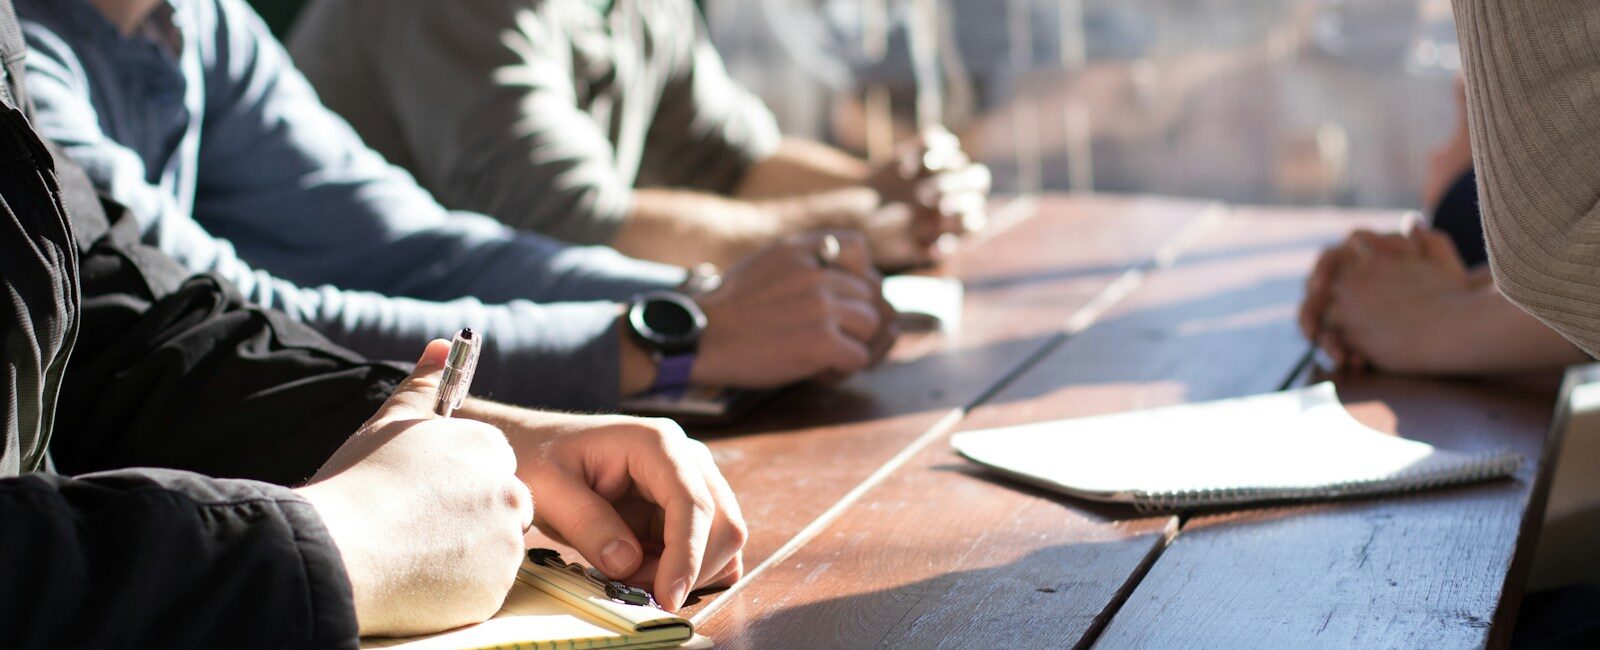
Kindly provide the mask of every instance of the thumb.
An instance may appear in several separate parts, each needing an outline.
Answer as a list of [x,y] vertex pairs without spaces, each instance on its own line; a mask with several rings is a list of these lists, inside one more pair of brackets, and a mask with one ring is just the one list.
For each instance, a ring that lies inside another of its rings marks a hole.
[[451,343],[442,339],[437,339],[428,343],[411,374],[399,385],[375,416],[377,420],[427,419],[433,417],[433,406],[437,398],[437,391]]
[[558,473],[548,473],[537,491],[541,503],[536,512],[540,523],[546,525],[575,548],[580,554],[613,579],[627,578],[637,570],[643,559],[643,552],[639,541],[612,504],[574,477]]

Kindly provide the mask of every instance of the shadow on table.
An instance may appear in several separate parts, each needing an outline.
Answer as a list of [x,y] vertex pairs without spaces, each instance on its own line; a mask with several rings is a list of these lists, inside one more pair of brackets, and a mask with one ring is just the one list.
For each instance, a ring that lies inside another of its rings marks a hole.
[[[837,385],[802,384],[790,388],[742,420],[727,425],[695,428],[692,432],[701,440],[746,435],[780,435],[798,430],[880,421],[925,412],[1027,401],[1076,385],[1169,381],[1177,379],[1186,383],[1186,400],[1210,399],[1274,389],[1294,369],[1285,359],[1296,358],[1305,347],[1291,317],[1299,293],[1300,278],[1284,276],[1110,316],[1069,340],[1058,331],[970,347],[948,342],[928,355],[887,363]],[[1261,375],[1237,372],[1239,363],[1272,369],[1274,375],[1263,383]],[[1132,349],[1158,347],[1172,350],[1156,357],[1133,358]],[[1008,381],[999,392],[990,393],[995,381],[1025,368],[1020,380]],[[1057,347],[1070,350],[1071,367],[1053,367],[1063,356]],[[1041,356],[1040,367],[1028,366]]]
[[783,600],[800,603],[748,620],[741,619],[740,604],[731,604],[718,616],[734,618],[738,634],[716,639],[719,648],[875,648],[1070,647],[1086,635],[1102,628],[1125,592],[1131,590],[1159,542],[1159,532],[1107,541],[1088,541],[1041,548],[1000,566],[953,571],[892,586],[875,587],[924,574],[931,568],[961,564],[962,557],[923,557],[927,552],[913,549],[884,555],[887,566],[857,574],[838,573],[857,570],[849,560],[833,565],[825,582],[834,589],[860,589],[855,593],[808,602],[805,593],[788,594]]
[[[1065,266],[1044,271],[991,275],[982,275],[963,284],[968,294],[1047,282],[1057,282],[1099,276],[1113,276],[1129,269],[1126,264],[1102,264]],[[1179,266],[1198,265],[1238,257],[1282,253],[1323,247],[1329,243],[1327,237],[1313,236],[1295,240],[1232,247],[1184,253]]]
[[1040,487],[995,473],[963,460],[952,450],[952,462],[931,466],[932,471],[963,475],[971,479],[993,484],[1029,496],[1054,502],[1067,509],[1103,521],[1115,523],[1163,516],[1170,513],[1142,512],[1128,504],[1107,503],[1074,497]]

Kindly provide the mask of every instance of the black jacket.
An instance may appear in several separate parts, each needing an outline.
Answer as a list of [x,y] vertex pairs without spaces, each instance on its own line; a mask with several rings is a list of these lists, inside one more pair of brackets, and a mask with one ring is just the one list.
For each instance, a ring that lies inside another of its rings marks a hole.
[[141,243],[132,219],[104,207],[81,172],[48,150],[26,124],[20,78],[23,47],[9,0],[0,0],[0,50],[7,78],[0,88],[0,327],[9,400],[0,404],[5,444],[0,456],[0,648],[197,647],[355,647],[356,627],[350,589],[339,554],[313,508],[285,487],[305,480],[385,399],[405,373],[396,367],[363,361],[275,313],[245,305],[231,288],[215,277],[186,275],[175,262]]

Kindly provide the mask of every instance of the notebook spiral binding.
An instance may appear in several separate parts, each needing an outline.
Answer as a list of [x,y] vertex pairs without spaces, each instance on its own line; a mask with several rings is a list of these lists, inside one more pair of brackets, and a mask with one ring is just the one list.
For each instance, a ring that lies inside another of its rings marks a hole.
[[1420,465],[1389,475],[1325,486],[1311,487],[1249,487],[1153,492],[1138,491],[1132,494],[1134,506],[1140,512],[1176,511],[1254,502],[1300,500],[1322,500],[1412,492],[1443,486],[1475,482],[1513,474],[1524,460],[1521,455],[1513,451],[1502,449],[1479,454],[1465,465]]

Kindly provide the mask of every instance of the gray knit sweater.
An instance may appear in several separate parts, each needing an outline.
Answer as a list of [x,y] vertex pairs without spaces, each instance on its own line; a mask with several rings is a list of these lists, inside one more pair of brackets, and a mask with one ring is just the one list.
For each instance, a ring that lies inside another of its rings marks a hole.
[[1495,281],[1509,298],[1593,356],[1600,353],[1600,2],[1589,0],[1454,0],[1468,89],[1468,113],[1486,237]]

